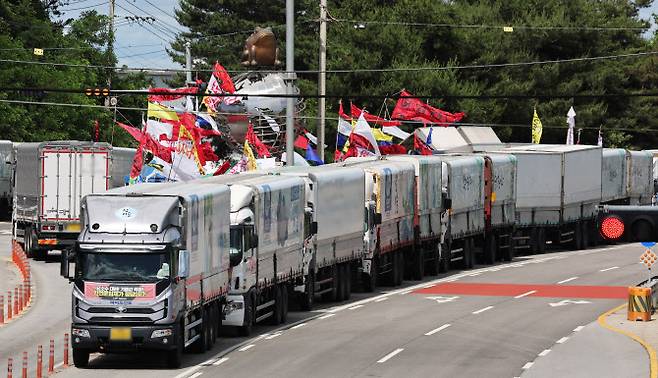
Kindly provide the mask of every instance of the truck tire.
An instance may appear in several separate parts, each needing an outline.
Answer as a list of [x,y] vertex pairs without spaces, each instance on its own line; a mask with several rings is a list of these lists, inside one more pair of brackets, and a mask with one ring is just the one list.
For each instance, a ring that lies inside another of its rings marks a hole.
[[24,247],[26,255],[29,259],[34,257],[33,241],[32,234],[32,228],[29,226],[24,229]]
[[282,292],[282,311],[281,320],[284,324],[287,320],[288,311],[289,307],[289,303],[288,299],[289,297],[288,292],[288,288],[285,284],[284,286],[283,284],[281,294]]
[[580,223],[579,222],[575,224],[574,229],[573,249],[576,250],[580,250],[582,247],[582,228]]
[[340,302],[344,300],[344,291],[345,279],[344,275],[343,266],[339,264],[338,263],[335,267],[335,271],[337,279],[336,284],[337,284],[335,288],[336,294],[336,301]]
[[397,262],[398,264],[398,271],[399,273],[395,282],[395,285],[398,286],[402,284],[404,279],[405,258],[405,256],[404,252],[398,252],[397,256],[398,258]]
[[581,226],[582,241],[582,245],[581,249],[587,249],[590,245],[589,235],[590,233],[590,226],[589,222],[583,222]]
[[537,238],[537,253],[540,254],[544,254],[546,251],[546,228],[543,228],[543,227],[538,229]]
[[72,352],[74,365],[78,368],[86,368],[88,365],[90,353],[88,350],[73,348]]
[[253,304],[251,292],[244,295],[244,314],[243,325],[238,328],[238,334],[241,336],[248,336],[252,333],[254,315],[253,308]]
[[452,253],[451,252],[451,244],[448,240],[448,242],[443,245],[442,245],[440,253],[440,272],[448,272],[450,269]]
[[333,289],[323,295],[325,301],[335,302],[337,300],[338,296],[338,287],[340,279],[339,278],[338,265],[335,265],[332,269],[332,280],[331,284]]
[[425,249],[421,247],[415,250],[417,253],[415,254],[414,263],[413,276],[414,280],[422,280],[424,276],[425,266]]
[[465,238],[462,243],[463,245],[463,251],[462,268],[465,269],[470,269],[472,266],[472,260],[471,262],[472,254],[471,247],[470,238]]
[[281,324],[281,320],[282,300],[281,290],[279,286],[273,287],[274,300],[274,304],[272,308],[272,315],[270,318],[270,323],[273,325],[277,325]]
[[207,328],[208,330],[208,350],[212,350],[214,346],[217,335],[216,331],[217,327],[217,320],[215,308],[215,304],[212,304],[207,312],[208,316],[209,323]]
[[364,291],[369,292],[373,292],[378,284],[378,270],[377,257],[373,257],[371,261],[370,274],[363,274],[363,281]]
[[308,275],[305,285],[305,292],[299,296],[299,300],[300,308],[304,311],[308,311],[312,310],[314,301],[314,297],[315,285],[314,275],[312,273]]
[[494,264],[496,259],[496,250],[497,245],[496,241],[497,239],[494,234],[490,234],[485,237],[484,250],[484,260],[485,264],[490,265]]
[[179,368],[182,364],[182,360],[184,348],[184,339],[183,328],[179,324],[176,331],[176,348],[167,352],[166,356],[167,360],[166,362],[168,367],[175,369]]
[[202,354],[211,349],[210,338],[210,334],[209,327],[211,327],[211,322],[208,309],[204,308],[202,311],[202,319],[201,328],[199,332],[200,337],[194,342],[193,347],[193,351],[198,354]]
[[439,273],[441,269],[441,262],[439,253],[439,249],[438,247],[434,247],[431,252],[431,253],[433,257],[430,263],[429,264],[429,269],[428,271],[430,276],[437,276]]
[[514,249],[515,242],[513,236],[513,235],[510,231],[509,242],[509,246],[505,248],[501,251],[502,253],[502,257],[503,261],[507,262],[511,262],[514,259],[515,255],[515,247]]

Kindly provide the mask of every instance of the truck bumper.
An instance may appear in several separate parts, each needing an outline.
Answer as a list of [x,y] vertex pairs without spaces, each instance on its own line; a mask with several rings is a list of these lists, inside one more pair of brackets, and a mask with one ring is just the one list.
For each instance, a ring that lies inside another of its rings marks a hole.
[[[176,348],[177,342],[177,338],[182,336],[176,333],[176,324],[160,326],[100,326],[84,324],[72,324],[71,328],[71,340],[73,348],[87,350],[91,352],[101,352],[105,353],[120,352],[128,352],[147,349],[154,350],[171,350]],[[122,340],[113,340],[111,334],[113,329],[123,329],[122,331],[125,337],[126,328],[130,330],[128,339]],[[162,330],[171,334],[161,337],[151,337],[154,331]]]
[[244,318],[245,304],[243,295],[228,295],[227,298],[226,311],[224,320],[222,321],[222,325],[229,326],[244,326]]

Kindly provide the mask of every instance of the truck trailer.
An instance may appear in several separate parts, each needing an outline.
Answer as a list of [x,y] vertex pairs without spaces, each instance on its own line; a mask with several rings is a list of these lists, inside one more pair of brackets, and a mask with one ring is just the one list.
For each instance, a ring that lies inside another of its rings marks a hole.
[[[90,353],[137,352],[141,350],[155,350],[165,352],[167,364],[171,367],[180,367],[183,349],[191,346],[201,353],[212,348],[221,324],[223,308],[229,288],[230,191],[227,185],[208,186],[190,182],[181,184],[138,185],[85,196],[81,203],[82,230],[73,250],[62,250],[61,274],[73,283],[72,295],[73,299],[71,332],[74,364],[79,367],[87,366]],[[69,272],[70,261],[75,263],[73,273]]]

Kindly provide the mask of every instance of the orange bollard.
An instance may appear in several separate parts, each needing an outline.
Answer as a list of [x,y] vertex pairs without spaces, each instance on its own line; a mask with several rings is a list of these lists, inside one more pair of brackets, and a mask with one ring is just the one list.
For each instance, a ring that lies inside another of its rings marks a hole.
[[22,368],[22,372],[21,377],[23,378],[27,378],[27,361],[28,355],[26,351],[24,351],[23,354]]
[[7,319],[10,320],[12,319],[12,305],[11,290],[9,290],[8,293],[8,298],[7,315]]
[[54,370],[54,352],[55,350],[54,345],[54,341],[52,338],[50,341],[49,357],[48,366],[48,372],[49,374],[53,372]]
[[651,290],[650,288],[636,287],[628,287],[628,302],[627,319],[630,321],[634,321],[638,320],[643,321],[650,321],[651,319],[652,307]]
[[37,364],[36,377],[38,378],[42,378],[43,355],[42,346],[38,344],[37,357]]
[[13,360],[12,358],[8,358],[7,371],[7,378],[12,378],[13,376]]
[[64,353],[63,360],[63,368],[67,368],[69,364],[69,334],[65,332],[64,337],[64,348],[63,355]]
[[29,290],[27,282],[24,281],[23,284],[23,295],[24,307],[27,307],[29,303],[29,297],[28,292]]
[[3,324],[4,324],[4,296],[0,296],[0,325]]
[[18,295],[19,305],[19,311],[22,311],[24,307],[23,294],[22,285],[19,285],[17,289],[18,289],[19,297]]
[[19,311],[19,301],[18,288],[14,288],[14,315],[18,315]]

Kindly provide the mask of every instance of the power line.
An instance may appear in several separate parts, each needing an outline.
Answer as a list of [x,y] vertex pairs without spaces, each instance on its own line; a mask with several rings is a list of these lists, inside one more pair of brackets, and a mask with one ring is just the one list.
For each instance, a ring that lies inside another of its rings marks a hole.
[[[162,24],[169,30],[175,34],[176,34],[183,31],[181,30],[174,30],[179,26],[173,25],[171,25],[161,20],[158,21]],[[125,2],[132,6],[132,7],[157,20],[157,18],[153,16],[150,12],[148,12],[129,1]],[[127,11],[126,9],[122,7],[122,9],[126,10]]]
[[71,11],[82,10],[101,6],[109,4],[108,3],[108,1],[104,1],[104,2],[93,5],[86,6],[77,8],[67,9],[61,9],[58,11],[65,12],[69,12]]
[[514,30],[555,30],[581,31],[643,31],[648,28],[643,27],[609,27],[603,26],[599,27],[585,26],[543,26],[521,25],[515,25],[511,24],[507,25],[468,24],[434,23],[424,23],[414,22],[394,21],[362,20],[342,19],[330,18],[327,21],[331,22],[355,24],[359,28],[369,25],[399,26],[420,27],[443,28],[487,29],[498,29],[507,32],[511,32]]
[[146,55],[158,53],[165,51],[167,50],[165,49],[158,49],[160,50],[156,50],[147,52],[132,54],[131,55],[117,56],[117,59],[123,59],[133,57]]
[[[164,38],[159,34],[146,27],[147,26],[140,23],[137,24],[142,27],[142,28],[165,42],[170,43],[170,41]],[[118,4],[116,4],[116,6],[122,9],[127,12],[128,12],[137,17],[141,17],[140,16]],[[113,67],[107,67],[111,69]]]
[[[419,67],[368,69],[345,69],[325,70],[324,72],[328,74],[371,73],[402,72],[413,72],[436,71],[477,69],[502,68],[522,67],[540,65],[598,61],[627,58],[634,58],[658,55],[658,51],[632,53],[592,57],[587,57],[526,62],[502,63],[468,65]],[[128,71],[157,71],[179,73],[183,73],[188,71],[184,69],[143,67],[128,67],[124,68],[120,67],[49,62],[19,60],[13,59],[0,59],[0,63],[28,64],[89,69],[96,69],[101,68]],[[321,71],[315,70],[296,70],[295,73],[300,74],[317,74]],[[284,71],[278,70],[261,70],[260,73],[284,73]],[[253,71],[241,70],[226,70],[230,73],[248,73]],[[213,72],[213,69],[195,69],[194,72]],[[168,41],[158,36],[161,39],[167,43]]]

